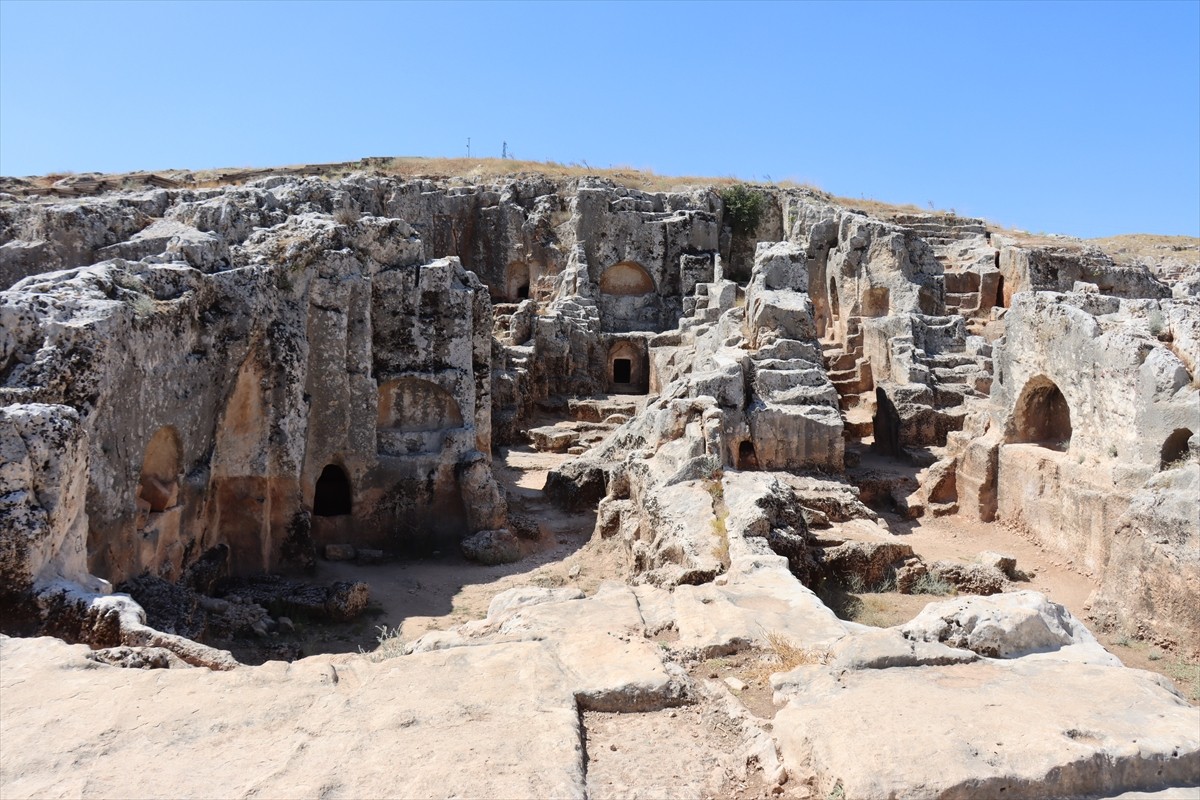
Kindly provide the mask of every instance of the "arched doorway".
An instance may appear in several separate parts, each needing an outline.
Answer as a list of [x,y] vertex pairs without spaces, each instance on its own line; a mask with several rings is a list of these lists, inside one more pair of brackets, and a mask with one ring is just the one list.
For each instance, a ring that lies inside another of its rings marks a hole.
[[1194,433],[1188,429],[1176,429],[1165,440],[1161,450],[1160,468],[1165,469],[1179,464],[1187,458],[1189,451],[1189,441]]
[[528,263],[521,261],[514,261],[507,266],[505,281],[505,290],[506,298],[513,302],[519,302],[530,297],[531,272]]
[[1032,379],[1026,384],[1016,404],[1009,441],[1017,443],[1034,443],[1052,449],[1066,451],[1069,447],[1072,434],[1071,414],[1068,403],[1058,386],[1047,377],[1041,376]]
[[342,468],[330,463],[323,470],[316,483],[313,505],[313,516],[332,517],[351,515],[352,511],[352,491],[349,478]]
[[748,440],[744,440],[739,444],[737,462],[737,468],[740,470],[758,470],[759,466],[754,445],[752,441]]

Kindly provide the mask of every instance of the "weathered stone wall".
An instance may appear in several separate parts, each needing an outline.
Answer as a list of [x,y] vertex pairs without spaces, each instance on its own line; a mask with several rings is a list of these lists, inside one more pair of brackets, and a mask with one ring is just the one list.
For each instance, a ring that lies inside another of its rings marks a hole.
[[[37,444],[19,430],[5,440],[28,469],[6,472],[20,515],[39,507],[40,522],[25,539],[5,536],[5,568],[17,590],[49,575],[83,581],[79,558],[64,559],[63,553],[87,553],[87,571],[115,583],[146,571],[173,580],[208,548],[226,543],[235,573],[302,565],[313,558],[314,536],[396,547],[429,546],[473,531],[503,526],[504,502],[490,474],[491,313],[484,286],[452,258],[423,264],[422,244],[403,221],[366,217],[345,226],[313,214],[253,234],[233,250],[236,268],[207,275],[181,264],[111,262],[61,275],[28,279],[0,297],[1,398],[7,403],[51,403],[56,406],[8,405],[14,423],[27,417],[19,408],[62,408],[87,455],[70,462],[86,473],[86,491],[48,492],[58,465],[34,465],[24,453]],[[437,419],[424,408],[397,408],[392,394],[386,428],[380,429],[380,384],[393,391],[402,380],[420,381],[440,391],[455,424],[404,432],[404,420]],[[350,480],[350,514],[344,517],[313,515],[318,479],[331,464]]]
[[1051,550],[1096,576],[1105,624],[1183,643],[1196,631],[1190,600],[1200,586],[1200,519],[1196,518],[1191,474],[1198,456],[1194,446],[1200,426],[1200,389],[1194,376],[1175,352],[1172,329],[1186,340],[1191,328],[1181,320],[1195,318],[1195,300],[1122,300],[1093,292],[1065,293],[1017,293],[1005,318],[1006,334],[995,349],[996,375],[985,427],[956,445],[959,497],[974,514],[1020,525]]

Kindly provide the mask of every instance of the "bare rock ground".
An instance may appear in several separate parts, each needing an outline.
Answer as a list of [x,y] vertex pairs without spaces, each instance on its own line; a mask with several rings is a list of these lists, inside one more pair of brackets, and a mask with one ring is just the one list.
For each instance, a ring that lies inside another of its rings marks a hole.
[[[323,562],[322,575],[367,579],[390,637],[374,653],[325,655],[228,671],[123,669],[87,659],[87,648],[47,639],[0,639],[0,782],[4,797],[81,796],[159,797],[618,797],[671,798],[982,797],[1097,796],[1107,786],[1177,785],[1175,789],[1122,797],[1190,797],[1200,743],[1200,714],[1151,674],[1093,662],[1101,655],[1074,642],[1051,652],[968,664],[977,654],[839,620],[789,574],[783,557],[755,555],[734,535],[728,575],[705,586],[627,587],[624,555],[609,541],[590,542],[593,517],[552,511],[540,497],[541,473],[562,457],[513,449],[500,472],[513,497],[545,527],[530,555],[517,564],[479,568],[449,558],[367,567]],[[993,526],[933,530],[896,531],[919,551],[963,560],[983,549],[1007,549],[1062,603],[1079,601],[1075,572],[1046,563],[1035,546]],[[912,597],[896,622],[908,620],[935,598]],[[734,503],[729,530],[741,531],[741,507]],[[772,642],[793,646],[786,664]],[[752,488],[757,477],[734,479]]]

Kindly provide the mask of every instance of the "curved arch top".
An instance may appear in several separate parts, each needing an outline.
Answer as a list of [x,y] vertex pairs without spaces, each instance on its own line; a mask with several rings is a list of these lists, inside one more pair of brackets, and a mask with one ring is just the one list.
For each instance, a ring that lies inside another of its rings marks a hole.
[[1065,397],[1057,385],[1048,377],[1041,375],[1030,378],[1022,389],[1015,405],[1007,439],[1010,443],[1035,443],[1054,449],[1067,450],[1072,436],[1071,412]]
[[602,273],[599,284],[601,293],[620,296],[637,296],[649,294],[655,292],[655,284],[649,273],[638,263],[631,261],[624,261],[611,266]]

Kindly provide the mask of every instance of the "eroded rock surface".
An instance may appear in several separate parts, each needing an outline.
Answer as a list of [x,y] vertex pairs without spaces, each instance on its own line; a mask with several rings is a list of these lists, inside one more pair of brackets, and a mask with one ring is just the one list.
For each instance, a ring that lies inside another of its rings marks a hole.
[[[1029,576],[1007,557],[927,558],[904,539],[924,519],[955,515],[1004,524],[1094,577],[1093,620],[1186,654],[1200,639],[1196,490],[1200,483],[1199,311],[1193,269],[1118,262],[1094,248],[1020,238],[956,215],[866,214],[807,189],[760,188],[761,218],[734,231],[718,189],[639,192],[600,178],[400,179],[364,171],[336,181],[294,171],[209,189],[151,175],[148,189],[108,194],[104,181],[63,184],[73,200],[0,197],[0,431],[0,609],[5,633],[60,638],[0,638],[0,788],[5,796],[546,796],[1061,797],[1195,787],[1200,769],[1200,713],[1158,676],[1124,668],[1070,611],[1021,585]],[[494,597],[485,616],[364,653],[244,666],[206,639],[271,636],[312,618],[344,622],[368,610],[371,588],[358,579],[320,586],[296,577],[326,557],[384,570],[412,557],[465,553],[464,570],[505,569],[554,538],[521,511],[536,489],[501,485],[491,465],[495,448],[525,444],[556,462],[539,497],[571,512],[596,511],[592,550],[613,553],[628,581],[517,587]],[[825,601],[845,591],[957,592],[897,626],[876,629],[838,617]],[[759,665],[764,674],[719,677],[728,658]]]

